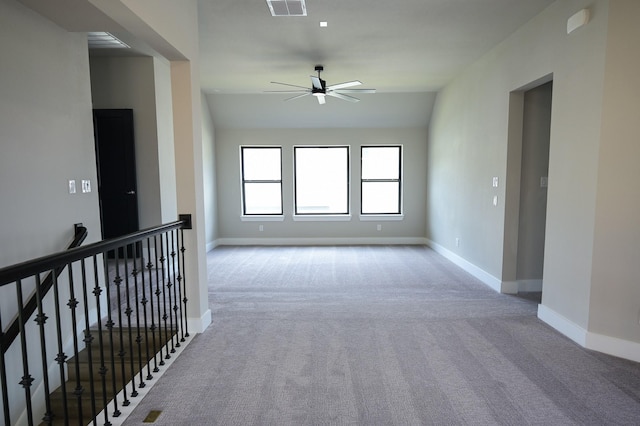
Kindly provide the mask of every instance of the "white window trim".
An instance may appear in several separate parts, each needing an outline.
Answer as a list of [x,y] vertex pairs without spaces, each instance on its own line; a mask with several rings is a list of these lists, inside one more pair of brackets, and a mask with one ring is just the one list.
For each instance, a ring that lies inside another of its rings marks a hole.
[[[361,144],[359,148],[360,150],[360,155],[362,155],[362,147],[391,147],[396,146],[400,147],[401,156],[400,161],[400,213],[391,213],[387,214],[383,213],[373,213],[369,214],[365,213],[359,213],[360,219],[362,221],[383,220],[392,221],[404,220],[404,184],[405,186],[404,177],[404,157],[405,151],[404,144],[400,143],[395,144],[391,143],[389,144]],[[362,169],[360,169],[360,185],[362,188]],[[360,196],[360,212],[362,209],[362,193]]]
[[[265,219],[262,218],[277,218],[281,217],[281,219],[277,219],[265,220],[266,221],[280,221],[284,220],[284,200],[281,201],[282,214],[264,215],[259,214],[255,215],[244,215],[244,190],[243,171],[242,148],[279,148],[281,155],[281,173],[280,180],[282,197],[284,198],[284,192],[283,169],[282,171],[283,164],[282,160],[284,148],[280,145],[250,145],[244,145],[240,144],[238,148],[239,156],[238,154],[239,163],[240,185],[240,213],[241,221],[261,221]],[[254,220],[248,218],[256,218]]]
[[404,220],[404,214],[359,214],[359,221],[400,221]]
[[294,221],[320,222],[343,221],[351,221],[352,217],[350,214],[344,215],[333,215],[329,214],[325,215],[316,215],[311,214],[307,215],[292,215]]
[[281,222],[285,220],[285,215],[283,214],[281,215],[241,215],[240,219],[244,222]]

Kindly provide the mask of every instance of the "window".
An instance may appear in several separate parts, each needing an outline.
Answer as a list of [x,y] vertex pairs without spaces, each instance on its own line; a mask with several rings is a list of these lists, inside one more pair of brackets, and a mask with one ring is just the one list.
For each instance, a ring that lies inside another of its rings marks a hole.
[[314,214],[336,215],[349,214],[349,148],[345,146],[327,146],[323,147],[294,147],[295,199],[295,215]]
[[361,146],[361,214],[401,214],[401,172],[402,168],[401,159],[401,146]]
[[241,147],[242,187],[243,215],[283,215],[282,205],[281,147]]

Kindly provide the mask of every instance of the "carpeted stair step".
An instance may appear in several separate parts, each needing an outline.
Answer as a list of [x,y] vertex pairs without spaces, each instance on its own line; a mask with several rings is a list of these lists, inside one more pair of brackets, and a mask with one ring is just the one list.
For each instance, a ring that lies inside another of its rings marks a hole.
[[[91,331],[95,344],[91,344],[91,364],[89,360],[89,353],[86,349],[79,352],[78,356],[67,360],[66,405],[67,403],[68,424],[89,424],[92,420],[92,400],[95,400],[96,408],[95,412],[99,414],[104,408],[104,400],[103,395],[105,388],[108,402],[135,376],[136,388],[140,386],[140,357],[142,357],[142,371],[143,381],[147,381],[147,361],[151,361],[151,371],[154,367],[153,358],[155,354],[153,342],[143,338],[140,342],[140,352],[136,340],[139,331],[134,330],[132,335],[133,349],[129,345],[129,332],[125,330],[113,329],[115,356],[110,351],[111,347],[108,340],[108,330],[103,330],[104,365],[107,369],[105,387],[100,374],[101,363],[100,356],[100,346],[97,338],[99,331],[95,330]],[[61,386],[50,394],[51,410],[54,416],[54,425],[64,424],[64,397]],[[162,342],[157,332],[155,348],[158,352],[162,346],[162,359],[166,356],[166,343],[175,336],[175,331],[162,329]],[[74,392],[79,384],[82,388],[81,400],[83,419],[78,421],[78,399]],[[125,355],[121,358],[118,354],[120,350],[120,333],[122,333]],[[115,370],[115,389],[114,391],[111,362],[113,358]],[[91,379],[90,372],[93,372],[93,392],[91,388]],[[127,390],[127,394],[131,398],[131,385]],[[157,354],[157,362],[161,363],[160,354]],[[124,360],[124,375],[122,368],[122,358]],[[144,330],[140,330],[140,335],[144,337]],[[147,343],[149,346],[147,359]],[[147,335],[151,336],[150,330]]]

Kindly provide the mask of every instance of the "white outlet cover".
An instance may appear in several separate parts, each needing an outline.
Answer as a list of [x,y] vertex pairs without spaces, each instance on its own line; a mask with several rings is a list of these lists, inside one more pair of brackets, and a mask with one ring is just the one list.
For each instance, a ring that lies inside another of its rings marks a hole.
[[498,196],[496,195],[494,195],[493,200],[493,205],[496,206],[498,205]]
[[495,188],[497,188],[499,183],[499,178],[497,177],[493,177],[492,182],[492,186]]
[[82,180],[82,191],[83,193],[87,193],[91,192],[91,189],[90,180]]

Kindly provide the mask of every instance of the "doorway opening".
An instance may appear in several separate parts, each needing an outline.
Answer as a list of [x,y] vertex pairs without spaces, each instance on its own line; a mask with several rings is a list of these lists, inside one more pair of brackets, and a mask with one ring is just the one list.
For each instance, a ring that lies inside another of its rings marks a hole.
[[510,241],[510,245],[505,244],[504,277],[512,283],[511,287],[522,296],[541,303],[543,287],[544,253],[546,221],[551,119],[553,82],[549,76],[511,94],[509,124],[510,128],[507,181],[511,183],[511,190],[507,192],[507,204],[505,241]]

